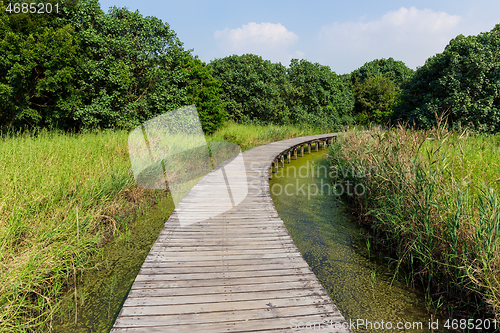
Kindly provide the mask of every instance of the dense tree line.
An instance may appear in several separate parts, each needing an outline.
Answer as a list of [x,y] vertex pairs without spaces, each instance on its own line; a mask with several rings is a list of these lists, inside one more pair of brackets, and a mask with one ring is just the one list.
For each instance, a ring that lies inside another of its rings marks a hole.
[[58,13],[41,15],[6,13],[5,8],[15,2],[0,0],[0,127],[44,127],[64,129],[101,128],[133,128],[155,116],[185,105],[193,104],[197,106],[204,130],[209,133],[220,127],[226,119],[242,122],[273,123],[304,123],[332,127],[355,123],[362,124],[376,123],[387,124],[403,121],[422,127],[435,125],[436,114],[447,113],[449,124],[456,127],[470,127],[483,132],[499,132],[500,126],[500,24],[489,32],[467,37],[460,35],[451,41],[443,52],[428,59],[425,65],[414,71],[401,62],[391,58],[371,60],[349,74],[338,75],[327,66],[294,58],[287,67],[252,54],[234,55],[204,63],[185,48],[169,25],[154,17],[144,17],[138,13],[115,7],[105,14],[100,8],[98,0],[60,0]]
[[200,114],[200,119],[205,130],[211,132],[220,126],[226,118],[224,105],[220,98],[220,82],[211,76],[211,68],[185,50],[173,30],[156,17],[145,17],[122,8],[113,8],[106,14],[101,10],[97,0],[59,1],[59,13],[36,15],[27,13],[9,14],[4,9],[12,2],[1,2],[0,33],[0,125],[19,127],[27,126],[67,129],[96,128],[132,128],[157,115],[188,104],[196,104]]
[[443,52],[429,58],[423,66],[414,71],[406,67],[402,62],[390,59],[380,59],[369,62],[348,75],[344,76],[344,80],[350,82],[355,100],[353,113],[356,123],[364,124],[371,123],[403,123],[420,128],[429,128],[437,124],[438,119],[446,120],[449,127],[457,129],[468,128],[477,132],[496,133],[500,131],[500,23],[489,32],[483,32],[476,36],[466,36],[460,35],[450,41]]
[[226,103],[229,117],[241,122],[278,123],[282,124],[291,123],[307,123],[322,126],[332,126],[336,124],[348,122],[354,102],[351,90],[347,84],[327,66],[302,60],[293,59],[288,69],[280,63],[274,63],[252,54],[247,54],[240,56],[234,55],[212,61],[213,72],[214,76],[222,81],[222,99]]
[[466,36],[460,35],[450,41],[443,52],[435,55],[427,60],[424,66],[419,68],[408,82],[404,84],[401,96],[401,101],[394,116],[395,120],[402,120],[416,125],[423,128],[427,128],[436,124],[436,116],[447,116],[448,125],[457,128],[469,127],[479,132],[495,133],[500,131],[500,23],[489,32],[483,32],[476,36]]

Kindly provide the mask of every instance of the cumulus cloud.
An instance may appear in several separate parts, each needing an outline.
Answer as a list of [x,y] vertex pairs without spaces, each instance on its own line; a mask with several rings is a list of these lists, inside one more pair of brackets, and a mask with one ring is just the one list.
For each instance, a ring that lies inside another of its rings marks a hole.
[[391,57],[403,61],[410,67],[415,68],[424,64],[427,58],[437,53],[442,52],[447,43],[459,33],[457,27],[461,20],[461,17],[443,12],[438,12],[427,9],[407,8],[403,7],[397,10],[388,12],[379,20],[367,22],[354,22],[334,23],[321,28],[319,38],[323,44],[324,56],[329,59],[344,63],[337,67],[344,67],[344,72],[349,72],[365,63],[374,59]]
[[247,24],[235,29],[226,28],[222,30],[217,30],[214,34],[214,38],[222,52],[226,55],[233,54],[237,54],[252,53],[260,55],[265,59],[275,62],[280,61],[287,66],[289,60],[297,55],[303,55],[301,51],[296,51],[294,55],[289,54],[289,48],[298,42],[299,37],[293,32],[286,30],[288,29],[279,23],[261,23],[251,22]]

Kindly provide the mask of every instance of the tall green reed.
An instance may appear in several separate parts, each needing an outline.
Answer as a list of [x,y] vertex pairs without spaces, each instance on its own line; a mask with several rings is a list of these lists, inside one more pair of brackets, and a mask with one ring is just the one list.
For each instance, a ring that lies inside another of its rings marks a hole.
[[[0,332],[38,332],[49,331],[60,306],[60,297],[62,293],[74,287],[73,276],[75,271],[80,275],[95,265],[99,249],[122,228],[115,217],[124,215],[123,223],[130,223],[133,216],[130,212],[130,206],[136,201],[154,201],[161,193],[151,191],[146,193],[135,187],[127,151],[127,133],[110,131],[81,134],[69,134],[45,131],[3,134],[0,138],[0,257],[2,268],[0,272]],[[79,210],[77,225],[76,206]]]
[[[342,168],[360,168],[377,170],[367,177],[356,177],[351,174],[339,180],[361,183],[368,189],[367,194],[361,197],[344,197],[344,201],[357,210],[360,221],[372,227],[379,244],[391,252],[396,261],[395,269],[405,267],[413,281],[423,285],[429,300],[435,299],[435,307],[451,308],[466,304],[470,309],[470,304],[480,305],[484,311],[499,316],[500,295],[499,234],[497,193],[498,187],[491,176],[500,171],[499,148],[495,137],[488,138],[461,133],[449,132],[443,127],[425,131],[414,131],[401,127],[389,131],[351,132],[343,135],[330,150],[333,165]],[[448,295],[448,302],[443,304],[442,294]]]

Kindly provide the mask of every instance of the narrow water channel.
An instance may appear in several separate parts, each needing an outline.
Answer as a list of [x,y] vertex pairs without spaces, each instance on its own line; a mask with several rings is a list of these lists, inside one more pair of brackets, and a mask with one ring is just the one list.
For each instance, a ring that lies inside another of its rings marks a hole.
[[[329,170],[328,160],[323,156],[327,151],[321,151],[293,160],[278,172],[273,174],[273,178],[270,182],[272,196],[278,212],[291,236],[301,253],[347,321],[356,322],[355,332],[430,332],[429,325],[430,314],[426,310],[423,295],[399,282],[392,279],[392,274],[384,263],[368,251],[366,243],[360,235],[360,228],[352,222],[339,201],[328,191],[329,177],[325,170]],[[446,332],[443,327],[443,321],[439,319],[439,328],[432,332]]]

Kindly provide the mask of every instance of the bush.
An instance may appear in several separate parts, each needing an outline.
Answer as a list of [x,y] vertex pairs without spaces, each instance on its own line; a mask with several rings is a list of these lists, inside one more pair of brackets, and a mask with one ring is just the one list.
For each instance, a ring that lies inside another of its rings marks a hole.
[[409,68],[401,61],[397,61],[392,58],[386,59],[381,58],[366,63],[361,67],[353,71],[349,76],[344,77],[350,81],[355,100],[354,112],[357,123],[365,125],[373,122],[379,124],[388,122],[392,119],[393,109],[398,100],[402,85],[409,80],[413,73],[413,70]]
[[397,88],[395,83],[390,79],[382,75],[376,75],[378,76],[371,77],[360,83],[357,82],[353,87],[353,93],[356,98],[355,103],[355,118],[357,123],[365,125],[371,122],[382,124],[388,122],[392,119],[393,111],[393,105],[395,104],[397,93]]

